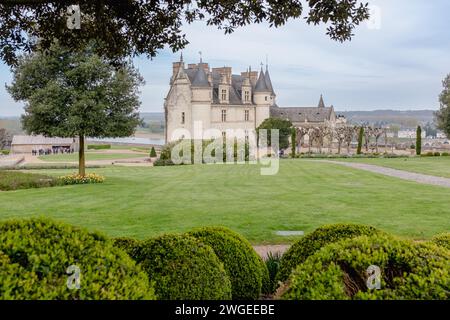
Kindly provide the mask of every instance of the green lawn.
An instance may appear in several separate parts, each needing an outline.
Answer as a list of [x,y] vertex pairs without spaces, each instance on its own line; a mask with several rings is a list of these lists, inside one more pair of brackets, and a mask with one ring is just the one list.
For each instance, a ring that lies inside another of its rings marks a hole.
[[[206,165],[138,168],[134,167],[109,167],[89,170],[107,176],[105,184],[91,185],[82,185],[0,192],[0,219],[46,216],[107,233],[112,236],[128,236],[143,238],[168,232],[185,231],[195,227],[210,225],[223,225],[243,234],[253,243],[286,243],[294,239],[275,235],[276,230],[301,230],[308,232],[324,224],[343,222],[351,222],[368,224],[399,235],[417,239],[426,239],[437,233],[450,230],[450,190],[446,188],[424,185],[331,164],[299,160],[282,160],[278,175],[261,177],[259,167],[255,165]],[[44,170],[46,174],[59,175],[71,172],[62,170]]]
[[[137,158],[141,158],[147,156],[144,154],[130,154],[110,153],[86,152],[86,161],[101,160],[111,160],[122,159]],[[47,155],[37,157],[41,160],[51,162],[78,162],[78,153],[74,153],[72,154],[65,154]]]
[[337,160],[347,161],[358,162],[377,165],[402,170],[432,175],[437,176],[450,178],[450,157],[446,156],[439,157],[422,157],[400,158],[395,158],[391,159],[387,158],[359,159],[339,159]]

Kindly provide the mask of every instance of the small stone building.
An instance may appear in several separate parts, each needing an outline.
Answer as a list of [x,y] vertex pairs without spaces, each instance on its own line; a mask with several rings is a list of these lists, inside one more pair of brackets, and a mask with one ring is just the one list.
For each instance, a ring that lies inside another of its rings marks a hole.
[[33,150],[46,150],[50,149],[53,150],[56,148],[63,148],[71,150],[78,153],[78,142],[76,138],[45,137],[41,135],[15,135],[12,140],[11,147],[11,154],[31,154]]

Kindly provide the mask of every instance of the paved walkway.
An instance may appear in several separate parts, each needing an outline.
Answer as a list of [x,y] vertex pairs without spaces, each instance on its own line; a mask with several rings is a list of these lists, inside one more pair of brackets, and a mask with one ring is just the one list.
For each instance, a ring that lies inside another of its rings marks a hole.
[[315,160],[344,166],[376,173],[398,178],[405,180],[417,182],[417,183],[433,185],[450,188],[450,178],[439,177],[407,171],[399,170],[386,167],[368,164],[363,163],[349,162],[340,161],[324,160]]
[[284,254],[287,249],[289,249],[290,245],[258,245],[253,247],[258,254],[259,255],[263,258],[266,258],[269,252],[272,252],[273,254],[277,253]]

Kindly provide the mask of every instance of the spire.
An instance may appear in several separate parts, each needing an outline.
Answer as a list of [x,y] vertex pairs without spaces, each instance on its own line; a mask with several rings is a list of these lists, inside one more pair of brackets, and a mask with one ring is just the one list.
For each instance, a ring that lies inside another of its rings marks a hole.
[[266,64],[265,80],[267,87],[271,93],[271,94],[275,95],[272,83],[270,77],[268,69],[268,65]]
[[325,108],[325,106],[322,94],[321,94],[318,106],[320,108]]
[[265,79],[265,76],[262,65],[261,63],[261,69],[258,80],[257,81],[255,87],[255,92],[270,92],[270,90],[267,86]]
[[181,62],[183,62],[183,53],[181,50],[180,61]]

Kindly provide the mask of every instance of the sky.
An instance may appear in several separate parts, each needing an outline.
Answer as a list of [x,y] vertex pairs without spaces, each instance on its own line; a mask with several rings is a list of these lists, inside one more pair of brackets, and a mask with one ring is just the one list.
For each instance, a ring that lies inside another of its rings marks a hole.
[[[261,63],[266,63],[266,57],[279,107],[316,106],[322,93],[327,106],[332,105],[339,111],[373,110],[380,109],[412,110],[427,109],[435,110],[439,108],[438,96],[442,89],[442,80],[450,71],[450,0],[367,0],[371,6],[372,20],[357,27],[352,41],[344,43],[335,42],[326,35],[326,26],[309,26],[302,19],[292,20],[280,28],[270,28],[265,24],[247,26],[227,35],[213,27],[206,26],[203,22],[186,25],[183,30],[191,43],[183,50],[184,62],[189,63],[198,63],[200,50],[204,62],[208,62],[211,67],[231,66],[234,73],[239,74],[249,66],[259,71]],[[172,63],[179,60],[180,52],[174,53],[169,49],[160,51],[156,58],[137,57],[133,60],[147,83],[141,89],[141,112],[163,112],[164,98],[168,92]],[[23,112],[23,102],[16,103],[9,96],[4,87],[11,81],[11,70],[0,62],[0,116],[16,116]]]

